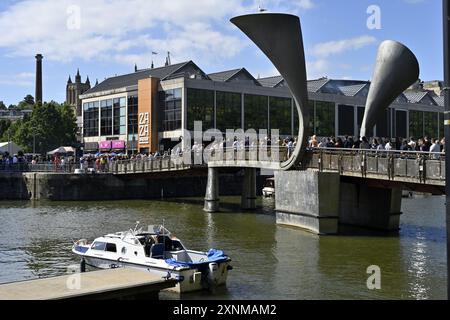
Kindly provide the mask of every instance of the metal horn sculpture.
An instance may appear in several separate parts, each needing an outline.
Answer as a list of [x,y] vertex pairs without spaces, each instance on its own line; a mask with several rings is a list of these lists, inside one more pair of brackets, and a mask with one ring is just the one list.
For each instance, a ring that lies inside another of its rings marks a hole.
[[308,94],[307,89],[306,66],[301,26],[299,17],[287,14],[277,14],[266,13],[262,14],[250,14],[236,17],[230,20],[234,24],[254,42],[271,61],[284,79],[290,90],[295,100],[299,116],[299,128],[297,144],[292,157],[280,165],[282,170],[288,170],[294,167],[301,162],[306,146],[308,135],[307,137],[306,127],[309,123]]
[[419,79],[419,64],[416,57],[407,47],[400,43],[392,40],[382,42],[379,48],[376,64],[368,96],[366,104],[364,117],[360,133],[361,137],[368,137],[373,135],[373,128],[383,115],[385,111],[398,96]]

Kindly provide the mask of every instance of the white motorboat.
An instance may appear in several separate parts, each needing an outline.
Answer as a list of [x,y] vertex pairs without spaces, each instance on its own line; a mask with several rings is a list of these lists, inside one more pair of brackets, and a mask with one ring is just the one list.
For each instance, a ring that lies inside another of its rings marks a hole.
[[102,269],[109,269],[127,267],[141,269],[159,275],[163,278],[174,278],[179,281],[177,285],[172,291],[182,293],[214,288],[214,287],[226,284],[228,273],[232,268],[230,264],[231,260],[222,250],[211,249],[207,252],[200,252],[186,249],[180,240],[175,237],[163,226],[149,226],[146,230],[142,228],[138,229],[138,223],[133,230],[106,235],[96,239],[91,243],[84,239],[74,242],[72,252],[82,257],[81,267],[83,272],[86,266]]
[[265,182],[264,187],[262,191],[264,197],[274,197],[275,195],[275,179],[273,178],[267,178]]

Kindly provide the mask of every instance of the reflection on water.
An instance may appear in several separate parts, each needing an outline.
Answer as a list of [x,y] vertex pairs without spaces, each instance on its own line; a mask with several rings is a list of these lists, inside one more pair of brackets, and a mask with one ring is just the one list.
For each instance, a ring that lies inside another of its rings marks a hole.
[[[46,202],[0,202],[0,283],[65,274],[69,265],[78,264],[79,259],[69,251],[74,240],[82,238],[92,239],[106,233],[126,230],[134,226],[135,221],[150,224],[163,223],[184,242],[186,246],[195,250],[206,250],[213,247],[223,249],[232,257],[234,270],[230,274],[227,288],[219,288],[213,293],[205,292],[182,295],[184,299],[445,299],[446,277],[444,198],[440,197],[413,199],[404,199],[401,231],[398,236],[362,233],[355,236],[346,235],[321,237],[296,229],[276,226],[273,211],[273,200],[260,200],[260,209],[255,213],[241,212],[239,208],[240,198],[221,198],[223,206],[223,212],[213,214],[202,212],[203,201],[199,199],[183,199],[171,202],[155,201],[77,202],[52,203]],[[379,265],[382,273],[381,290],[371,291],[367,289],[366,282],[369,275],[365,272],[370,265]],[[160,296],[165,299],[177,299],[175,295],[164,293]]]

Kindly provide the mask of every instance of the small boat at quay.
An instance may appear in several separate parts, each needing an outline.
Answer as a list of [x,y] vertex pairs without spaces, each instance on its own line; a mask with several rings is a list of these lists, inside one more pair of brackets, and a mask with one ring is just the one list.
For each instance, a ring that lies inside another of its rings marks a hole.
[[99,269],[109,269],[129,267],[144,270],[159,275],[163,278],[174,278],[179,281],[173,291],[183,293],[209,289],[226,284],[228,273],[233,268],[230,264],[231,260],[222,250],[211,249],[207,252],[202,252],[186,249],[182,242],[161,225],[157,226],[150,225],[145,229],[139,226],[139,221],[135,228],[128,231],[114,233],[97,238],[92,243],[84,239],[75,242],[71,251],[82,257],[81,266],[81,272],[85,271],[87,266]]

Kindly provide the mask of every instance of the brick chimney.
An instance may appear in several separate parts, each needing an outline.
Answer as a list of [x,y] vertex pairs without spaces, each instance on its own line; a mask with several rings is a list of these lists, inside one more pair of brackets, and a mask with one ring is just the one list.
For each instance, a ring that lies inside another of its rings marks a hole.
[[42,65],[43,55],[41,54],[37,54],[36,57],[36,86],[35,91],[36,89],[35,96],[35,101],[36,103],[40,102],[42,103],[43,102],[42,83]]

